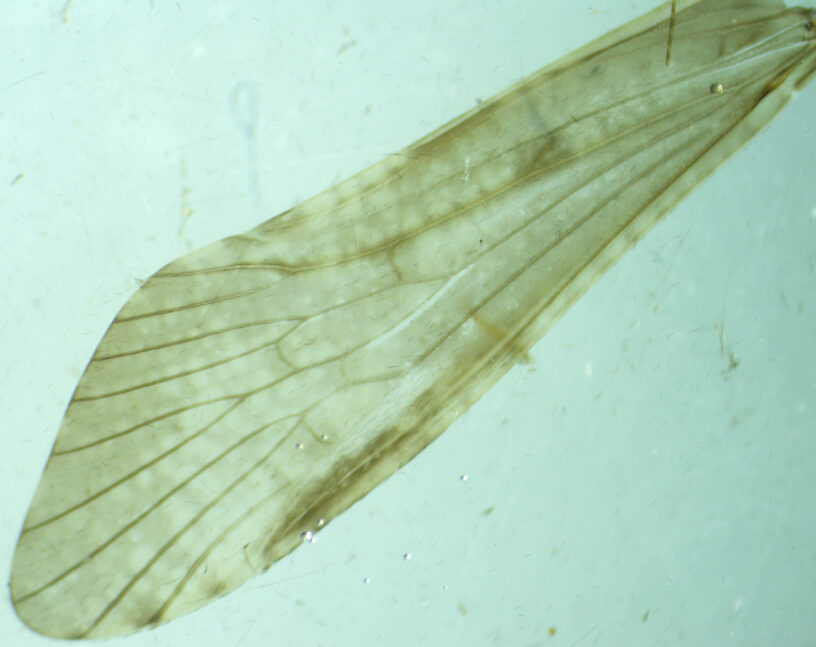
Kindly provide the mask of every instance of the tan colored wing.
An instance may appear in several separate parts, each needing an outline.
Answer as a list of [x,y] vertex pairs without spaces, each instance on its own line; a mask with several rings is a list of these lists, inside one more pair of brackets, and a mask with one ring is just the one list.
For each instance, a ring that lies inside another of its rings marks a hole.
[[674,20],[671,65],[667,66],[668,4],[542,71],[403,151],[244,235],[229,238],[173,262],[155,274],[123,308],[101,342],[76,389],[19,539],[10,582],[19,617],[38,632],[60,638],[116,636],[169,620],[235,588],[292,550],[305,532],[316,531],[421,451],[505,373],[594,281],[688,191],[769,120],[816,69],[813,12],[767,0],[684,2]]

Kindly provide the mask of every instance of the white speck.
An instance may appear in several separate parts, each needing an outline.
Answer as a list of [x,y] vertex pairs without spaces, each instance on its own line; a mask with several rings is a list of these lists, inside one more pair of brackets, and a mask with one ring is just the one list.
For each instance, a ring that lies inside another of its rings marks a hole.
[[585,375],[590,378],[593,374],[593,368],[591,363],[592,362],[588,360],[585,365]]
[[465,172],[463,179],[466,182],[468,182],[470,178],[469,167],[470,162],[469,157],[466,157]]
[[305,542],[312,543],[316,543],[316,539],[315,535],[313,531],[306,531],[301,534],[301,539]]

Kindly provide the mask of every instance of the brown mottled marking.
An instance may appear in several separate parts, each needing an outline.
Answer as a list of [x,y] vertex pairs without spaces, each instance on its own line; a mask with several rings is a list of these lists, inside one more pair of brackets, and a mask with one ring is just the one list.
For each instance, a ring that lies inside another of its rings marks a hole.
[[76,389],[30,509],[13,560],[10,587],[17,614],[34,630],[56,638],[106,638],[176,618],[239,586],[299,545],[302,533],[316,532],[419,453],[510,369],[590,285],[710,172],[763,126],[816,71],[813,12],[769,0],[689,0],[678,12],[672,2],[668,49],[666,43],[665,5],[536,73],[402,151],[243,235],[231,237],[175,260],[152,276],[121,310],[100,343]]

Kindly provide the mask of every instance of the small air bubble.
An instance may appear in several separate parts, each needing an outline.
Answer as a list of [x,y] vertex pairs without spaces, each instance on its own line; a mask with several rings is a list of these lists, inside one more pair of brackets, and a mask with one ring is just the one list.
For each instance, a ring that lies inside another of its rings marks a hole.
[[301,534],[301,538],[305,544],[307,542],[310,543],[315,543],[316,539],[315,535],[313,531],[306,531]]
[[362,580],[364,584],[370,584],[371,581],[370,578],[366,577]]
[[722,83],[715,83],[710,86],[710,92],[713,94],[721,94],[724,92],[724,88]]
[[403,555],[403,559],[407,561],[412,559],[412,554],[410,553],[406,553]]
[[300,442],[296,444],[296,449],[300,450],[304,449],[304,444],[301,442]]
[[318,527],[321,528],[325,526],[327,522],[327,519],[323,518],[320,518],[317,523]]
[[468,477],[469,478],[467,474],[462,474],[460,477],[460,481],[464,482],[468,481]]
[[325,442],[326,442],[330,439],[329,438],[328,434],[324,434],[326,433],[322,434],[321,433],[320,439]]

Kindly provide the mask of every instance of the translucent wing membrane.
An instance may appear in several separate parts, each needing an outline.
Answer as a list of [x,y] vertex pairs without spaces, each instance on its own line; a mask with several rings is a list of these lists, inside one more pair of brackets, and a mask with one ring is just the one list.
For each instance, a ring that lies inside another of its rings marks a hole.
[[76,389],[22,531],[13,566],[11,593],[20,617],[36,631],[59,638],[118,636],[183,614],[236,587],[292,550],[304,532],[317,530],[421,451],[507,371],[591,284],[693,186],[767,122],[816,68],[813,13],[774,2],[729,0],[694,3],[674,16],[671,62],[667,67],[668,5],[539,72],[409,148],[253,230],[180,258],[155,274],[119,313],[101,342]]

